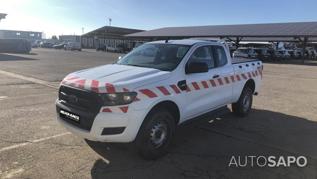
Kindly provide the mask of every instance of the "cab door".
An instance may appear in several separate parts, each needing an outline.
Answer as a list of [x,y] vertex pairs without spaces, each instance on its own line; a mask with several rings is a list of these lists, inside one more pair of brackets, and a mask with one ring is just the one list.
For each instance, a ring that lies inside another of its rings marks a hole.
[[226,52],[226,51],[223,46],[214,45],[216,46],[212,46],[214,58],[215,60],[215,68],[211,69],[213,77],[213,82],[214,80],[216,85],[215,88],[211,91],[216,95],[213,95],[213,100],[214,106],[218,107],[226,105],[232,102],[233,96],[233,87],[235,82],[233,65],[228,61],[229,52]]
[[231,101],[232,97],[232,84],[229,80],[230,80],[230,75],[233,75],[232,65],[228,63],[227,54],[222,46],[202,46],[197,48],[192,54],[185,66],[189,66],[190,63],[197,62],[202,62],[208,64],[208,72],[198,73],[186,73],[185,77],[187,86],[185,102],[184,107],[184,117],[188,119],[207,112],[227,104]]
[[202,63],[206,63],[208,66],[208,72],[194,73],[187,73],[185,69],[185,80],[187,86],[187,90],[185,90],[186,96],[184,100],[184,117],[189,118],[194,117],[209,110],[209,109],[213,107],[214,102],[213,95],[211,85],[209,80],[210,80],[214,72],[212,70],[215,66],[214,56],[213,55],[211,46],[201,46],[197,48],[191,55],[189,59],[186,64],[185,68],[189,67],[191,63],[196,63],[194,62]]

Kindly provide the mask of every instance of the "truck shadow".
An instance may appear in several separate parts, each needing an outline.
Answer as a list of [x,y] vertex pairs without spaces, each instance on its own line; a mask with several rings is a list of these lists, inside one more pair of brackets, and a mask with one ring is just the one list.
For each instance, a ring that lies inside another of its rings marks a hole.
[[[21,54],[17,55],[7,54],[0,53],[0,61],[26,61],[37,60],[39,59],[25,57],[19,56]],[[34,54],[27,54],[30,55],[36,55]],[[25,55],[24,53],[23,55]]]
[[[256,178],[317,178],[317,145],[316,141],[317,133],[317,123],[310,120],[273,111],[254,109],[247,118],[237,118],[233,114],[226,112],[217,116],[209,115],[203,116],[196,120],[179,127],[169,154],[162,158],[155,161],[145,161],[138,156],[131,145],[121,145],[109,144],[87,141],[90,147],[102,157],[110,161],[110,164],[101,159],[96,161],[91,170],[91,174],[92,178]],[[302,155],[308,157],[308,165],[303,168],[295,167],[297,166],[272,168],[266,167],[252,167],[250,163],[247,167],[240,168],[235,166],[228,166],[232,156],[273,156],[298,156]]]

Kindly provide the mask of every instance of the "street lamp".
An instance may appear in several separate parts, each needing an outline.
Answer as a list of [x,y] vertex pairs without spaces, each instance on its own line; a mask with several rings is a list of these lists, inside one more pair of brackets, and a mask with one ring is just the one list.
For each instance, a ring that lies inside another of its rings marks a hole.
[[112,18],[108,18],[109,22],[109,26],[111,26]]

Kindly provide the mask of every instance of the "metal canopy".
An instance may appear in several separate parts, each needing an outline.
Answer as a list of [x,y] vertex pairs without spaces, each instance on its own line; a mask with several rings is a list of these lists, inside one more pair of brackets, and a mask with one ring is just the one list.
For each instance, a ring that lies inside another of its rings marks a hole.
[[144,30],[134,29],[125,28],[110,26],[106,26],[102,27],[87,33],[82,35],[84,37],[95,37],[102,38],[106,36],[109,37],[121,37],[121,38],[128,34],[139,32],[143,31]]
[[317,22],[296,22],[292,23],[279,23],[257,24],[229,25],[198,26],[180,27],[169,27],[157,29],[125,35],[128,37],[158,38],[175,38],[198,37],[209,37],[228,38],[232,38],[234,37],[239,38],[243,38],[247,37],[252,38],[271,38],[272,41],[276,38],[284,38],[286,37],[294,39],[302,38],[317,37]]

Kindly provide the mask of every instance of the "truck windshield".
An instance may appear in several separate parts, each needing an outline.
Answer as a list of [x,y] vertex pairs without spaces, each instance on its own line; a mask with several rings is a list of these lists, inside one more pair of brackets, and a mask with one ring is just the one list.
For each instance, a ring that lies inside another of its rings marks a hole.
[[158,69],[164,71],[171,71],[175,69],[181,61],[189,49],[190,47],[189,45],[167,44],[144,44],[129,53],[124,57],[117,62],[118,64],[135,66]]

